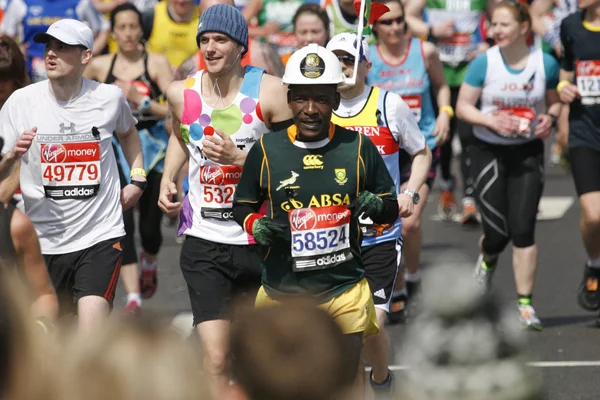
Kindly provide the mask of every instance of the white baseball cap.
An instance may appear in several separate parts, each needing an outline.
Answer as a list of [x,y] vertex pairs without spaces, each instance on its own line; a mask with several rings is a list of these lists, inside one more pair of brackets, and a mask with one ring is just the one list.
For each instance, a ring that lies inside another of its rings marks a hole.
[[[356,57],[357,55],[357,48],[358,46],[357,35],[353,33],[346,32],[338,34],[331,38],[331,39],[326,46],[327,50],[334,51],[339,50],[344,51]],[[362,38],[361,53],[362,58],[368,62],[370,61],[369,48],[366,38]]]
[[37,43],[46,43],[51,38],[53,38],[68,45],[80,45],[90,50],[93,50],[94,37],[91,29],[85,24],[83,22],[72,19],[61,19],[51,25],[45,33],[39,33],[34,36],[33,40]]

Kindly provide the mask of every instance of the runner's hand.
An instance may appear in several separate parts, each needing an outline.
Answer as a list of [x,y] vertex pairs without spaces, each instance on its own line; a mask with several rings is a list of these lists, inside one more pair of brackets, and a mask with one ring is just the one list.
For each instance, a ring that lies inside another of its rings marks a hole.
[[397,199],[398,204],[399,208],[399,217],[404,218],[410,217],[414,212],[414,202],[412,198],[405,194],[400,194]]
[[123,210],[124,211],[128,210],[129,208],[134,207],[137,202],[143,193],[142,189],[132,184],[127,184],[121,191],[121,202]]
[[230,137],[215,129],[214,134],[209,136],[205,135],[202,141],[203,149],[204,154],[211,160],[220,164],[227,165],[234,165],[241,160],[244,152],[237,147]]
[[138,91],[136,87],[133,85],[132,81],[125,81],[117,80],[113,83],[119,87],[122,91],[127,100],[133,103],[138,107],[143,97]]
[[9,153],[9,158],[13,158],[16,160],[20,160],[27,151],[29,150],[36,135],[37,127],[33,127],[32,129],[24,132],[19,138],[15,144],[13,148]]
[[547,114],[541,114],[537,116],[538,122],[534,132],[535,136],[540,139],[546,139],[550,135],[552,128],[552,121],[551,117]]
[[493,115],[488,118],[488,128],[505,136],[511,136],[515,135],[519,127],[519,123],[517,119],[512,117],[508,114],[502,112],[495,115]]
[[478,45],[476,50],[471,52],[467,55],[467,61],[471,61],[480,54],[481,54],[488,50],[491,47],[485,42],[483,42]]
[[371,219],[381,213],[383,209],[383,200],[376,195],[370,192],[365,190],[360,193],[351,203],[348,207],[354,216],[359,216],[363,213]]
[[165,183],[161,183],[161,187],[159,197],[158,205],[161,210],[169,217],[174,217],[178,216],[182,206],[181,202],[173,202],[174,195],[176,196],[178,192],[175,183],[171,182],[167,182]]
[[445,39],[450,38],[455,34],[454,26],[454,22],[453,18],[435,25],[432,25],[431,34],[434,38],[439,39]]
[[576,98],[580,97],[578,90],[576,85],[572,84],[570,84],[564,87],[563,87],[559,94],[560,100],[565,103],[569,103],[573,102]]
[[287,227],[283,224],[279,223],[268,217],[262,217],[255,220],[252,225],[252,234],[257,242],[265,246],[271,246],[276,240],[287,237]]
[[450,129],[450,116],[445,112],[440,112],[437,118],[434,130],[432,135],[436,137],[436,144],[439,146],[446,142],[448,138],[449,133]]

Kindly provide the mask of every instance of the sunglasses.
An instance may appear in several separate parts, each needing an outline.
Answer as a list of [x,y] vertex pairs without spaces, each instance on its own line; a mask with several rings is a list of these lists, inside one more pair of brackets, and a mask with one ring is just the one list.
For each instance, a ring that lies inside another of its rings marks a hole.
[[404,16],[400,16],[394,19],[379,19],[376,21],[380,24],[389,26],[393,24],[393,22],[396,22],[397,24],[401,24],[406,21],[405,20]]
[[355,62],[355,57],[350,55],[337,55],[338,60],[344,63],[344,65],[349,66],[354,66]]

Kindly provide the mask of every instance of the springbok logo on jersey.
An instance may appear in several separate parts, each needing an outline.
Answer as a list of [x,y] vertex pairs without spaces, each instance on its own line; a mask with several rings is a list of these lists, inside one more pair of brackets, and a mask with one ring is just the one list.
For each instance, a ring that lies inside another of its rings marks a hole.
[[202,166],[202,170],[200,176],[200,180],[202,184],[217,185],[217,186],[222,184],[224,179],[224,174],[221,168],[217,166],[210,165]]
[[43,147],[42,152],[42,161],[48,163],[61,163],[65,161],[67,154],[65,147],[61,144],[48,144]]
[[317,220],[315,212],[313,210],[304,208],[306,209],[299,209],[292,211],[292,214],[290,218],[291,223],[294,230],[311,230],[316,226]]
[[290,178],[280,181],[280,186],[275,190],[278,191],[283,188],[287,186],[293,185],[296,181],[296,180],[299,176],[299,174],[293,171],[291,171],[291,175],[292,175]]

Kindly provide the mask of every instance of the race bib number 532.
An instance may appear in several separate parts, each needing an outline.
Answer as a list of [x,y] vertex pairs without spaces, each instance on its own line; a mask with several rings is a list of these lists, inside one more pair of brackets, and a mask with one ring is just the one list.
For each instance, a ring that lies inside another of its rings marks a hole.
[[288,213],[291,231],[293,267],[295,272],[314,270],[333,267],[352,259],[352,254],[350,250],[350,243],[349,230],[351,213],[345,206],[330,206],[324,207],[296,209]]
[[202,190],[201,203],[201,212],[202,218],[214,219],[224,221],[233,219],[232,205],[236,187],[241,177],[242,169],[236,166],[227,166],[205,165],[200,167],[200,182]]
[[58,200],[63,199],[86,199],[95,196],[99,190],[101,174],[100,165],[100,149],[99,140],[65,143],[41,143],[41,168],[43,184],[46,197]]

